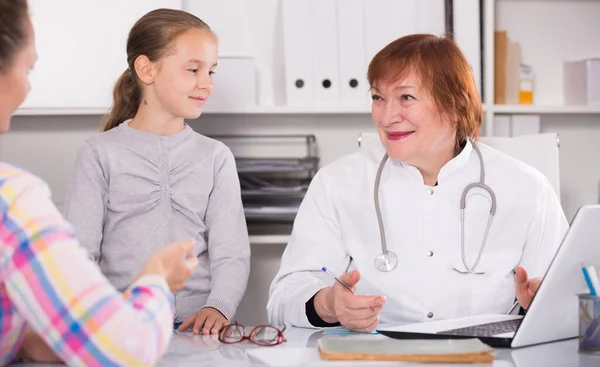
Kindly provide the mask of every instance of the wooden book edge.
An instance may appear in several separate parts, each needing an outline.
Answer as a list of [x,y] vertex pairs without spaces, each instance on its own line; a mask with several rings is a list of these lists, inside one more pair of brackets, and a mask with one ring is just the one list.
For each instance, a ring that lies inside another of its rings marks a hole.
[[458,363],[491,363],[494,359],[494,354],[493,350],[474,353],[464,353],[442,354],[431,355],[413,354],[400,354],[396,355],[390,354],[385,355],[379,354],[345,353],[325,352],[319,344],[318,349],[321,360],[357,360],[380,361],[399,361],[422,362],[435,362]]

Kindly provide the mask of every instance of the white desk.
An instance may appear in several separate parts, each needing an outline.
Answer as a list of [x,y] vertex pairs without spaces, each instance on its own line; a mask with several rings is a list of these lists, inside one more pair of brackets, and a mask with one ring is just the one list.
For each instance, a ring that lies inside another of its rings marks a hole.
[[[195,336],[190,333],[180,333],[175,335],[168,352],[160,362],[158,366],[196,366],[227,367],[250,366],[254,367],[274,365],[262,363],[249,355],[248,350],[255,348],[260,348],[246,341],[237,344],[229,345],[221,344],[215,336]],[[561,366],[574,366],[585,367],[600,366],[600,356],[581,354],[577,353],[577,339],[512,350],[508,349],[496,349],[496,360],[492,366],[514,367]],[[316,366],[347,366],[351,365],[364,366],[377,366],[412,365],[407,363],[359,362],[337,362],[315,361],[309,362],[297,358],[297,348],[312,348],[316,354],[316,342],[324,334],[319,330],[292,328],[284,332],[287,342],[277,347],[262,347],[272,349],[278,349],[277,354],[286,356],[284,349],[289,349],[287,361],[280,365],[305,367]],[[439,364],[411,364],[420,367],[437,366]],[[361,337],[384,337],[379,335],[358,336]],[[293,358],[297,361],[288,361]]]
[[[284,332],[287,342],[279,346],[273,347],[258,347],[246,341],[236,344],[228,345],[220,343],[216,336],[203,336],[190,333],[175,333],[167,353],[157,365],[163,367],[205,367],[259,367],[279,365],[304,367],[319,366],[413,366],[427,367],[440,366],[442,364],[418,364],[383,362],[331,362],[315,360],[317,340],[323,335],[321,331],[309,329],[291,328]],[[564,366],[595,367],[600,366],[600,355],[578,354],[577,349],[577,339],[572,339],[565,341],[512,350],[508,349],[497,349],[494,367],[560,367]],[[255,348],[267,348],[277,354],[281,359],[279,364],[265,364],[250,356],[249,351]],[[307,355],[313,355],[312,362],[301,359]],[[359,337],[376,338],[384,336],[378,335],[357,336]],[[40,367],[40,364],[21,365],[21,367]],[[459,365],[453,364],[447,366],[458,367]]]

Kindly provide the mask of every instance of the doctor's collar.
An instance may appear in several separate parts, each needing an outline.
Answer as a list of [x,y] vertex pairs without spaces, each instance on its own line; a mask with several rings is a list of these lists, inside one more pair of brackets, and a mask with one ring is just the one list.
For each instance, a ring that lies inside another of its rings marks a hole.
[[447,178],[454,172],[460,170],[468,164],[471,154],[473,150],[473,145],[469,139],[465,139],[465,141],[461,145],[461,149],[457,155],[452,159],[445,164],[439,171],[437,184],[442,183]]
[[467,144],[467,143],[469,140],[470,139],[466,139],[461,143],[459,145],[456,151],[456,155],[460,154]]
[[[442,167],[438,175],[438,179],[434,186],[437,186],[443,183],[443,180],[450,176],[454,172],[461,169],[466,166],[470,158],[471,153],[473,150],[473,145],[469,139],[465,139],[464,142],[460,145],[461,149],[455,156]],[[422,182],[423,177],[417,168],[403,161],[390,158],[388,162],[394,165],[401,167],[414,177]],[[374,151],[373,157],[378,163],[382,155],[386,153],[384,145],[373,145],[376,147]]]

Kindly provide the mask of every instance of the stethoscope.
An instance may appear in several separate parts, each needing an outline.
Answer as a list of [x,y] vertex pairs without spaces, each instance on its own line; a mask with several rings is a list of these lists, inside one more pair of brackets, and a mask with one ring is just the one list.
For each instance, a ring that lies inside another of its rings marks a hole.
[[[480,165],[480,177],[479,182],[475,182],[467,185],[463,191],[460,202],[461,238],[461,250],[462,260],[465,270],[460,270],[453,267],[456,272],[463,274],[483,275],[486,272],[479,272],[475,270],[480,260],[484,250],[491,223],[496,211],[496,198],[492,189],[485,184],[485,172],[482,155],[478,147],[472,143],[473,148],[477,154]],[[464,214],[466,206],[466,198],[469,192],[472,188],[480,188],[488,192],[491,198],[490,216],[489,215],[483,239],[476,260],[472,266],[468,265],[465,254],[464,239],[464,225],[465,221]],[[398,257],[394,252],[387,249],[385,233],[379,202],[379,187],[383,169],[388,157],[387,152],[380,162],[374,185],[374,200],[381,240],[382,253],[376,256],[375,261],[375,267],[380,271],[385,272],[389,272],[395,269],[398,264]]]

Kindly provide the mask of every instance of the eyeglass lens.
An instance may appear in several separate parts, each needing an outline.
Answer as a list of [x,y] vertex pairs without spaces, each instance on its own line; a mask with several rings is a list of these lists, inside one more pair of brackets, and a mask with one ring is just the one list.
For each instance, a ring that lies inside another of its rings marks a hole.
[[278,343],[279,339],[279,334],[280,334],[279,330],[273,327],[269,326],[263,326],[255,329],[250,336],[251,341],[257,344],[264,345],[274,345]]
[[220,336],[221,341],[230,343],[237,342],[243,340],[245,334],[243,325],[234,324],[230,324],[221,331]]
[[[277,328],[271,326],[259,326],[254,329],[248,338],[252,342],[261,345],[268,346],[278,344],[280,332]],[[243,340],[245,335],[245,331],[243,326],[238,324],[231,324],[222,329],[219,338],[222,342],[231,343],[239,342]]]

